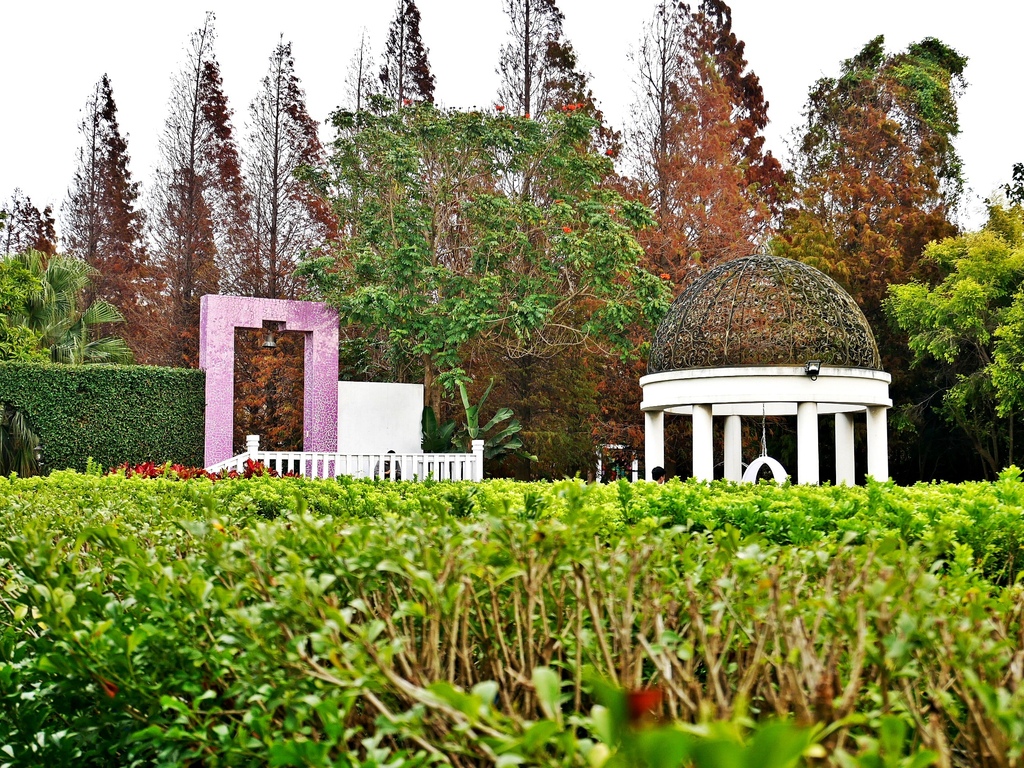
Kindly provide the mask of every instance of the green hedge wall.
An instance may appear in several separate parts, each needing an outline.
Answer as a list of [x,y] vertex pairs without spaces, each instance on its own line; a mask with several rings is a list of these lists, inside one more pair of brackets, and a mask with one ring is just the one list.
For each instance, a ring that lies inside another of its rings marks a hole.
[[106,468],[128,461],[135,463],[146,461],[178,463],[201,467],[204,457],[205,372],[193,369],[139,366],[91,365],[76,366],[24,363],[1,363],[0,368],[0,402],[8,402],[25,412],[43,446],[45,471],[68,468],[84,470],[89,456]]

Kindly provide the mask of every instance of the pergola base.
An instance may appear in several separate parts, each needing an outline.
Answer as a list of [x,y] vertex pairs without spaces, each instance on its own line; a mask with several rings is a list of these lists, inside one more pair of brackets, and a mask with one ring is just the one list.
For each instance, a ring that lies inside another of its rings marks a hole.
[[893,405],[887,390],[892,377],[880,370],[823,366],[814,378],[798,366],[761,366],[678,370],[647,375],[639,380],[644,393],[641,408],[645,413],[645,459],[647,480],[654,466],[664,466],[664,413],[690,415],[693,420],[693,477],[702,480],[714,479],[713,417],[724,417],[724,478],[737,481],[742,480],[741,417],[795,415],[797,419],[797,479],[799,483],[819,484],[818,415],[835,415],[836,484],[854,484],[856,476],[854,453],[854,414],[866,412],[868,457],[867,474],[881,480],[888,479],[886,410]]

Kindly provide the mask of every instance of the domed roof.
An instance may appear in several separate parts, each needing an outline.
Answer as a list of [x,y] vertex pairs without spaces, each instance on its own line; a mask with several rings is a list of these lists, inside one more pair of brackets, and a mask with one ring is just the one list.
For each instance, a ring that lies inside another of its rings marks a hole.
[[799,262],[762,253],[722,263],[700,277],[674,301],[653,339],[648,365],[648,373],[708,367],[784,365],[803,365],[809,360],[819,360],[825,365],[874,369],[882,369],[877,346],[866,318],[852,297],[838,284],[819,270]]

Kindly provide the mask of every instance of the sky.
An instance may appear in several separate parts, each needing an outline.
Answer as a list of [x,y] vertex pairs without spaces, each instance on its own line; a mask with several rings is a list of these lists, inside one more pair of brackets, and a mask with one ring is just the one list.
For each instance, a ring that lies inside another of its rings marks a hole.
[[[82,109],[92,88],[105,72],[111,80],[122,132],[127,135],[133,177],[146,185],[158,160],[158,140],[166,115],[171,77],[183,65],[188,36],[202,24],[207,9],[216,12],[217,53],[236,131],[245,132],[247,109],[267,69],[268,58],[281,36],[290,43],[311,116],[323,121],[343,99],[345,73],[364,26],[376,52],[382,48],[395,0],[258,2],[230,0],[155,2],[107,0],[50,1],[5,0],[0,22],[0,66],[5,74],[0,116],[0,201],[19,188],[40,208],[51,203],[58,213],[74,173]],[[884,34],[888,51],[897,51],[926,36],[936,37],[969,57],[966,90],[960,101],[961,135],[957,141],[969,187],[960,224],[973,229],[984,223],[984,200],[1009,180],[1013,162],[1024,162],[1024,99],[1019,37],[1024,25],[1024,2],[1013,0],[859,0],[732,0],[733,29],[745,44],[749,68],[758,74],[769,106],[768,148],[785,160],[789,138],[799,124],[808,89],[818,78],[837,74],[842,60],[856,54],[873,36]],[[501,0],[419,0],[422,34],[437,83],[436,100],[448,108],[492,105],[498,82],[495,66],[507,28]],[[656,0],[557,0],[565,16],[564,28],[610,124],[619,129],[627,122],[633,91],[630,56]]]

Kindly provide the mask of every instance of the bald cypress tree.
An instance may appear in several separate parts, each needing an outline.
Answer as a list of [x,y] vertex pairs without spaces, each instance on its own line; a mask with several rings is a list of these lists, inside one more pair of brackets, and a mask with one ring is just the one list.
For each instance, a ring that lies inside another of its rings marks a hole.
[[31,198],[23,194],[20,189],[15,189],[9,201],[0,208],[0,255],[17,254],[31,249],[51,255],[56,252],[56,240],[55,223],[51,206],[46,206],[41,210],[32,203]]
[[234,293],[271,298],[297,298],[297,284],[293,275],[301,255],[323,247],[335,231],[335,221],[329,205],[310,184],[298,178],[299,168],[321,166],[325,159],[316,121],[308,114],[303,90],[296,72],[290,44],[282,41],[274,49],[260,90],[250,105],[248,132],[244,155],[247,210],[247,249],[225,264],[225,287]]
[[745,43],[736,36],[731,27],[731,8],[722,0],[700,0],[693,9],[691,30],[699,49],[709,56],[715,73],[727,90],[732,107],[730,120],[737,128],[736,146],[743,161],[746,184],[759,189],[760,195],[772,214],[781,214],[783,199],[788,183],[780,162],[769,152],[764,149],[765,139],[763,132],[769,122],[768,113],[769,103],[765,98],[758,76],[749,68],[745,55]]
[[[247,211],[247,249],[225,263],[222,286],[227,292],[274,299],[298,299],[302,288],[294,273],[301,256],[321,250],[337,231],[331,207],[311,185],[298,177],[300,168],[323,166],[325,159],[316,121],[307,112],[304,93],[296,71],[290,43],[279,42],[270,57],[267,74],[250,106],[244,154]],[[261,433],[266,445],[281,449],[298,449],[302,443],[303,340],[298,334],[282,334],[275,349],[263,349],[261,333],[243,333],[236,358],[236,397],[235,442],[241,449],[246,433]]]
[[420,33],[421,16],[414,0],[399,0],[394,17],[389,28],[382,59],[382,64],[379,77],[383,94],[399,107],[414,100],[432,102],[434,97],[435,80],[430,70],[428,58],[428,49],[424,46]]
[[509,19],[508,39],[501,49],[497,71],[501,78],[498,95],[499,102],[516,114],[538,116],[548,110],[570,104],[583,103],[593,106],[586,75],[578,70],[575,51],[563,33],[564,16],[554,0],[505,0],[502,6]]
[[367,30],[363,28],[360,33],[360,41],[350,60],[345,81],[345,106],[357,112],[368,108],[370,95],[379,91],[379,82],[375,82],[373,71],[375,69],[372,48]]
[[214,14],[208,14],[204,24],[190,39],[185,64],[173,80],[169,112],[161,140],[161,158],[153,190],[151,211],[153,250],[166,299],[163,352],[163,363],[193,365],[198,362],[199,301],[202,295],[219,291],[222,261],[228,259],[233,250],[245,248],[245,202],[239,157],[230,120],[230,114],[214,49]]
[[146,342],[147,332],[152,326],[153,295],[151,275],[143,241],[145,214],[139,207],[140,183],[132,180],[126,139],[121,135],[117,119],[117,110],[109,78],[104,74],[88,97],[79,128],[82,143],[79,148],[76,172],[63,207],[63,240],[65,252],[83,260],[97,271],[88,290],[88,304],[98,297],[118,307],[127,322],[120,329],[141,361],[148,361],[151,350]]
[[732,34],[730,8],[718,0],[704,0],[692,8],[685,3],[661,0],[634,53],[636,96],[631,124],[627,133],[627,147],[634,191],[654,209],[658,226],[640,235],[652,270],[670,275],[680,287],[703,267],[748,253],[764,239],[786,177],[776,159],[763,151],[764,138],[761,130],[767,123],[767,107],[757,76],[746,68],[743,43]]

